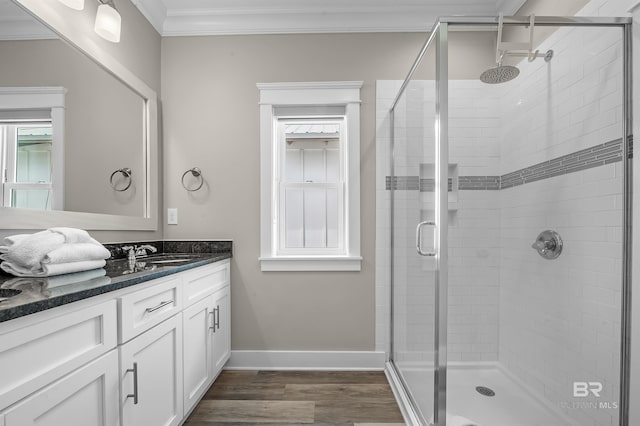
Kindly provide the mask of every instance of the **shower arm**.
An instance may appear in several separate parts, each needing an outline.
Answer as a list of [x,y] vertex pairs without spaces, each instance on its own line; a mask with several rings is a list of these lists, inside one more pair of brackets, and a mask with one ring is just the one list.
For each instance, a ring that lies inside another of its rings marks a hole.
[[537,50],[533,50],[535,20],[534,13],[529,16],[529,42],[503,42],[502,37],[504,18],[503,14],[501,13],[498,18],[498,31],[496,49],[496,63],[501,65],[503,57],[507,56],[518,57],[526,57],[530,63],[538,57],[543,57],[548,61],[549,52],[541,53]]
[[544,58],[547,63],[553,57],[553,51],[549,50],[546,52],[540,52],[537,50],[531,53],[517,52],[503,52],[503,56],[520,57],[524,57],[528,58],[528,61],[531,62],[537,58]]

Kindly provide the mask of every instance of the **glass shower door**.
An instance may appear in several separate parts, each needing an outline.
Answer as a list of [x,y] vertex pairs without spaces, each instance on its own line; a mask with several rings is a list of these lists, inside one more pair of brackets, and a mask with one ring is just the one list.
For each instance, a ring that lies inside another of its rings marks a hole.
[[392,318],[392,350],[391,359],[421,422],[428,424],[434,420],[434,410],[436,359],[436,325],[437,305],[436,285],[438,280],[436,249],[436,159],[436,84],[432,61],[424,61],[397,101],[393,110],[392,176],[389,183],[392,188]]

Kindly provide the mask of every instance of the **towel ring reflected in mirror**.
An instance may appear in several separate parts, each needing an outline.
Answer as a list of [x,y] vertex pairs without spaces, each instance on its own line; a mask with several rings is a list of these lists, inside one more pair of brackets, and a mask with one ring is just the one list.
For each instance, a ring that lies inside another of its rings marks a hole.
[[[203,187],[204,181],[201,170],[197,167],[194,167],[184,172],[181,179],[182,185],[187,191],[192,192],[197,191]],[[199,184],[194,188],[189,188],[185,183],[185,177],[190,173],[191,173],[193,177],[198,178],[199,182]]]
[[[125,167],[114,171],[111,175],[109,181],[111,186],[115,191],[122,192],[127,190],[131,187],[132,183],[132,171],[129,167]],[[119,173],[122,174],[127,183],[125,187],[119,189],[114,182],[114,176]]]

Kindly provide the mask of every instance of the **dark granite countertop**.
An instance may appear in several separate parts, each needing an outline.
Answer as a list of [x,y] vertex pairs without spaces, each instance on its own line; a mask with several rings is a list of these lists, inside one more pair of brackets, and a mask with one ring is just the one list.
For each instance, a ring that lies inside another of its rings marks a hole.
[[105,268],[45,278],[22,278],[0,273],[0,322],[6,321],[48,309],[134,285],[226,259],[231,258],[231,250],[225,252],[207,253],[164,253],[138,258],[134,265],[125,258],[108,259]]

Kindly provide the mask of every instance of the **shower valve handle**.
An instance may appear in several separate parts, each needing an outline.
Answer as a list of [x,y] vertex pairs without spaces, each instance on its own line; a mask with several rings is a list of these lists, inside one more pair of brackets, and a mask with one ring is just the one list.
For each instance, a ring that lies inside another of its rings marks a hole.
[[548,260],[556,259],[562,253],[563,245],[562,239],[557,232],[550,230],[545,230],[538,235],[531,247],[538,252],[540,256]]
[[424,251],[422,248],[422,229],[424,225],[436,227],[436,223],[432,221],[423,221],[418,224],[416,230],[416,251],[422,256],[433,257],[437,256],[435,251]]

